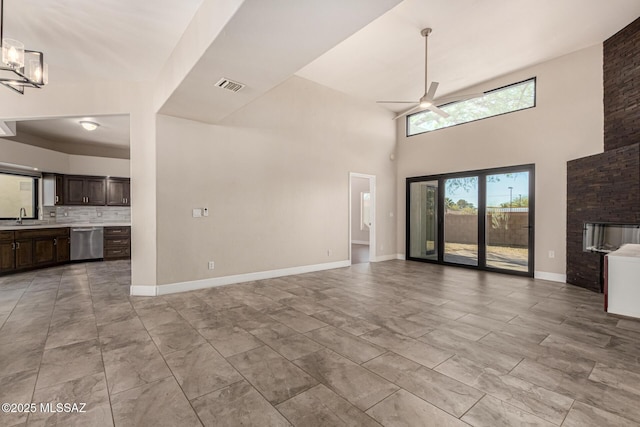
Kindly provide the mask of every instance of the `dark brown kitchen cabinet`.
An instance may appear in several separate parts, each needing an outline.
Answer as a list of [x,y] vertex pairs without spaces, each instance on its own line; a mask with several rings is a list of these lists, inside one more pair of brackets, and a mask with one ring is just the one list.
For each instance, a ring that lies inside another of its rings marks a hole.
[[130,206],[130,179],[126,178],[107,178],[107,200],[106,205],[111,206]]
[[131,228],[127,226],[121,227],[104,227],[104,260],[121,259],[127,259],[131,257]]
[[44,237],[40,238],[36,238],[33,240],[34,250],[34,263],[36,266],[55,263],[56,259],[56,255],[55,238]]
[[15,269],[15,250],[14,233],[11,231],[0,231],[0,272],[11,271]]
[[102,177],[78,176],[64,175],[64,194],[65,198],[64,205],[77,205],[102,206],[106,204],[106,179]]
[[15,269],[22,269],[32,267],[34,264],[34,259],[33,238],[19,238],[16,235],[15,244]]
[[13,249],[14,254],[13,269],[18,270],[50,265],[69,260],[69,228],[56,228],[54,229],[39,229],[21,230],[14,233]]
[[56,237],[54,244],[56,247],[56,262],[59,263],[66,262],[70,260],[70,239],[68,235],[64,236]]

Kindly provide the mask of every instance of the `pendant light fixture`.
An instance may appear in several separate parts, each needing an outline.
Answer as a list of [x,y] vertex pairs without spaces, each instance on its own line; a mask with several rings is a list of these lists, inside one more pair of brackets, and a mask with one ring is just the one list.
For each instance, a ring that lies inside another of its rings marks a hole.
[[0,46],[1,50],[0,65],[0,84],[18,93],[23,94],[26,87],[36,88],[40,88],[48,83],[48,67],[44,60],[44,56],[42,52],[24,49],[24,44],[18,41],[8,38],[4,38],[4,0],[0,0]]

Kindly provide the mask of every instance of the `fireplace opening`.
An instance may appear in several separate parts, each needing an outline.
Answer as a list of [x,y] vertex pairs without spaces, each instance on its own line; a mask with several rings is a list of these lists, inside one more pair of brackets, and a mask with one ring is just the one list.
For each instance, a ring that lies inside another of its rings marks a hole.
[[584,224],[583,231],[583,251],[588,252],[608,253],[617,250],[623,245],[629,243],[640,244],[640,224],[626,224],[612,223],[590,222]]

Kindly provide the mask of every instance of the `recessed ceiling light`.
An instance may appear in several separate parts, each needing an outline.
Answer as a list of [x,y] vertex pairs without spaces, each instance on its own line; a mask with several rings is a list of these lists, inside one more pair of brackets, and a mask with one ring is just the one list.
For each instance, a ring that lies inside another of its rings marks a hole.
[[97,129],[100,125],[97,123],[89,121],[81,121],[79,122],[85,130],[89,131],[93,131]]

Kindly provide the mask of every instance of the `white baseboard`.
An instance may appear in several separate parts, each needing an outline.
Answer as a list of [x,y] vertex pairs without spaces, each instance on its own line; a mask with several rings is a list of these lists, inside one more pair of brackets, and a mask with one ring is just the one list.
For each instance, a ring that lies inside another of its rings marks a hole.
[[534,274],[534,278],[539,279],[557,282],[566,283],[566,275],[564,274],[552,273],[540,271],[535,271]]
[[232,284],[300,274],[346,267],[350,267],[350,260],[327,263],[287,268],[282,269],[250,273],[228,276],[183,282],[154,286],[131,286],[131,295],[143,296],[164,295],[201,289],[228,285]]
[[397,254],[397,255],[396,259],[401,260],[406,260],[406,258],[405,254]]
[[369,241],[353,240],[351,240],[352,245],[353,244],[366,245],[368,246],[370,243]]
[[379,256],[376,257],[374,262],[379,262],[383,261],[394,260],[398,259],[398,254],[391,254],[387,255],[383,255]]
[[154,285],[149,286],[139,285],[132,285],[130,288],[130,295],[133,296],[156,296],[156,291],[157,287]]

